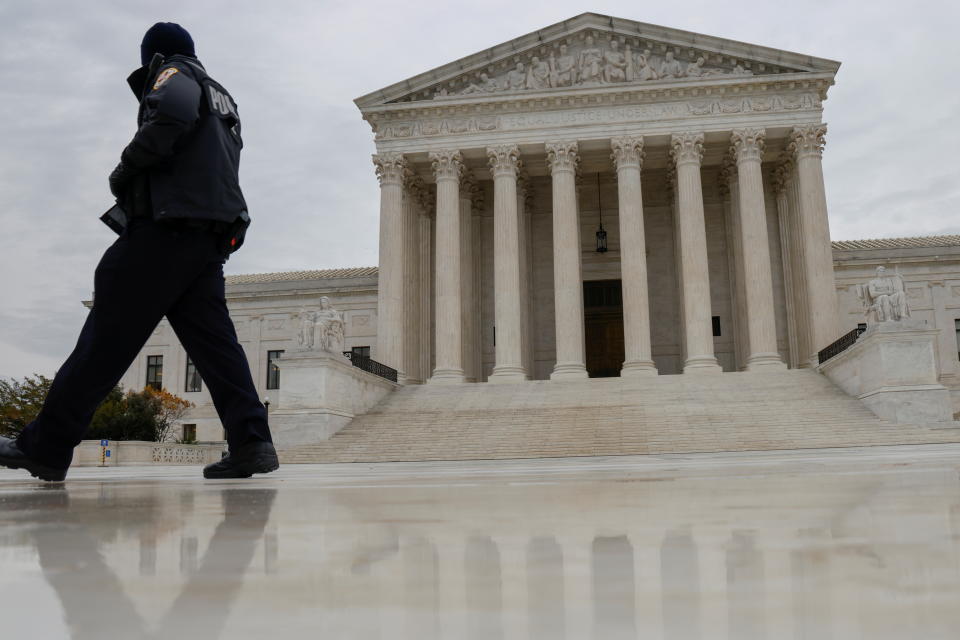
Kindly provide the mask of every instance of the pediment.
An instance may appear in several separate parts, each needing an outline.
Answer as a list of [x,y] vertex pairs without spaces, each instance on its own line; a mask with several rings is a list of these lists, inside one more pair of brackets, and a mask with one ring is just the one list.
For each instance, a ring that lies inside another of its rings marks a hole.
[[501,97],[620,86],[651,87],[671,83],[707,82],[786,74],[835,74],[839,67],[838,62],[730,40],[591,13],[587,13],[461,59],[359,98],[355,102],[362,109],[398,103],[463,100],[480,101]]

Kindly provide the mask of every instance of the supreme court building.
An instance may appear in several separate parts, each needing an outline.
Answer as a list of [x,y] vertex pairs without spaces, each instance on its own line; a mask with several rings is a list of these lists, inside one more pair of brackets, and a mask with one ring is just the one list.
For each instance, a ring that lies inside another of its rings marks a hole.
[[355,101],[375,133],[381,197],[377,359],[397,369],[407,383],[512,382],[618,374],[626,376],[804,367],[815,361],[816,352],[840,336],[821,159],[826,131],[821,108],[840,64],[834,61],[593,14],[584,14],[360,97]]
[[[811,368],[817,364],[817,352],[866,320],[859,290],[880,265],[901,273],[913,316],[938,332],[939,381],[953,392],[954,411],[960,409],[960,236],[831,242],[821,160],[827,133],[821,110],[840,64],[830,60],[588,13],[391,85],[355,100],[375,136],[374,168],[380,191],[379,266],[228,276],[226,299],[261,393],[281,410],[282,358],[297,350],[298,327],[324,296],[344,315],[344,350],[396,368],[400,384],[511,383],[621,376],[659,382],[653,376]],[[165,386],[197,405],[183,422],[201,440],[219,440],[223,433],[204,384],[164,320],[122,380],[123,387]],[[694,385],[707,390],[716,378],[708,377]],[[807,393],[789,384],[791,396]],[[430,409],[430,398],[412,403]],[[501,396],[485,399],[494,408]]]

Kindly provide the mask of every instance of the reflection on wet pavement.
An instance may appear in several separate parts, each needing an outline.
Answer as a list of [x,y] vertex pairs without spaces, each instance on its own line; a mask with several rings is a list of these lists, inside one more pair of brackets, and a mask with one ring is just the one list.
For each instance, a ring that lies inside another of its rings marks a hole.
[[72,638],[499,638],[830,639],[957,638],[960,620],[960,445],[816,452],[463,463],[287,466],[274,476],[250,481],[203,482],[191,467],[80,469],[62,486],[37,484],[13,472],[0,472],[0,603],[3,637]]

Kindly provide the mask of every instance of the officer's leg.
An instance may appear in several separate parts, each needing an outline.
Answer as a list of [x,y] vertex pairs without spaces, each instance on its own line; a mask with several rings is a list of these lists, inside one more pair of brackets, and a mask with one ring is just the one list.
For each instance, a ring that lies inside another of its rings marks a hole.
[[181,296],[167,313],[168,320],[208,387],[220,419],[226,430],[230,450],[235,451],[248,442],[257,441],[272,442],[264,406],[259,400],[245,353],[239,343],[226,306],[222,263],[212,261]]
[[81,440],[97,407],[123,375],[190,276],[178,272],[179,266],[167,258],[171,240],[147,227],[134,230],[118,239],[105,253],[96,269],[94,302],[73,352],[57,373],[40,414],[18,437],[17,445],[31,459],[54,468],[67,468],[71,462],[73,449]]

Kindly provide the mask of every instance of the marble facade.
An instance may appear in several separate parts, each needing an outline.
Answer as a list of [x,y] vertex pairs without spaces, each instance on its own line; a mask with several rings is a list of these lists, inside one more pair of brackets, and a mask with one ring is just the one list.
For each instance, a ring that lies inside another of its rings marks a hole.
[[[607,277],[623,282],[623,375],[774,369],[815,364],[815,352],[839,337],[821,159],[826,127],[821,121],[822,105],[840,63],[592,14],[584,14],[356,99],[356,104],[374,131],[377,151],[373,158],[381,190],[381,262],[385,278],[379,283],[380,337],[377,357],[411,381],[446,382],[587,378],[584,314],[584,283]],[[600,215],[604,199],[619,231],[607,253],[591,255],[594,214]],[[596,174],[600,197],[588,196],[588,174]],[[412,313],[428,300],[434,308],[433,317]],[[430,272],[424,272],[426,247],[431,247]]]

